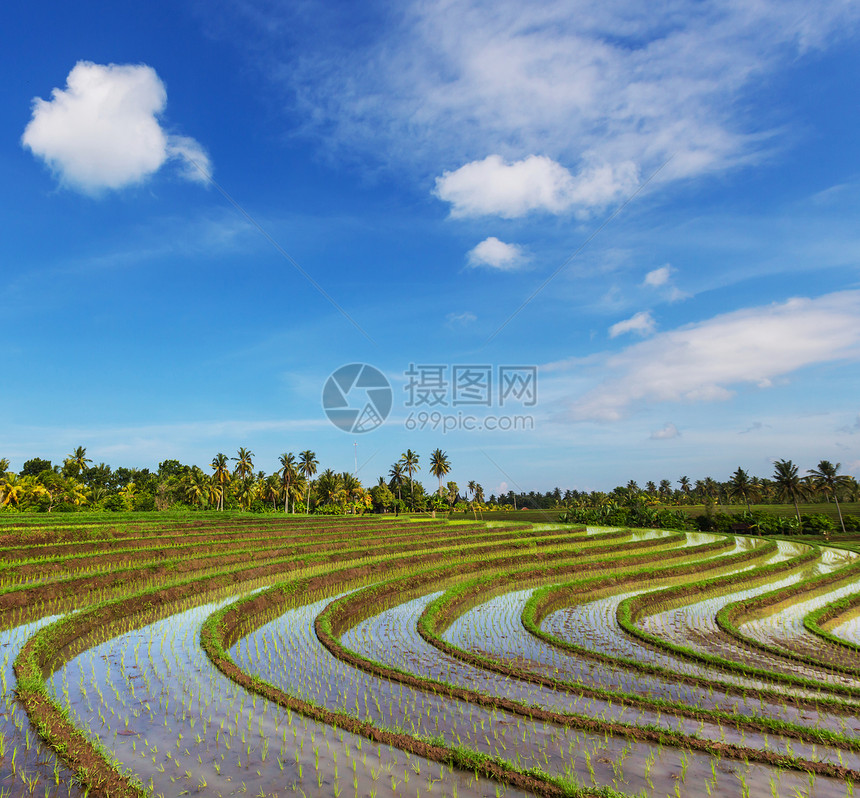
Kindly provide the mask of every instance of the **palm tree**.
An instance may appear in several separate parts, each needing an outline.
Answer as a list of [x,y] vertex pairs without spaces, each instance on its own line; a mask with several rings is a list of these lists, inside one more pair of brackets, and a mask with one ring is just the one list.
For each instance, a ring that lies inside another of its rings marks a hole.
[[711,498],[716,498],[717,502],[721,507],[720,494],[720,485],[711,477],[706,477],[702,483],[703,491],[705,496]]
[[87,463],[93,462],[92,460],[86,457],[86,447],[78,446],[71,454],[67,455],[67,461],[70,461],[72,465],[74,465],[79,473],[83,473],[87,466]]
[[659,493],[663,501],[667,501],[670,496],[672,492],[671,481],[667,479],[661,479],[659,486]]
[[648,481],[645,486],[648,493],[653,494],[657,493],[657,488],[656,484],[652,481]]
[[214,458],[210,466],[214,470],[213,479],[217,502],[217,509],[222,512],[224,508],[224,495],[226,486],[230,480],[230,471],[228,465],[228,459],[226,455],[222,453],[218,453]]
[[239,499],[240,503],[246,510],[250,510],[252,504],[256,494],[256,485],[254,480],[246,477],[246,478],[242,480],[239,491]]
[[790,460],[776,460],[774,464],[774,471],[773,480],[775,485],[777,498],[782,501],[789,499],[794,503],[798,523],[801,519],[797,500],[805,495],[805,487],[798,471],[798,467]]
[[414,471],[420,470],[419,461],[419,455],[408,448],[407,451],[401,455],[401,461],[405,470],[409,474],[411,501],[411,508],[414,512],[414,490],[413,475]]
[[728,484],[728,492],[729,496],[734,497],[740,496],[746,504],[747,508],[747,512],[751,512],[749,502],[749,497],[752,487],[748,474],[743,469],[739,467],[732,476]]
[[470,480],[467,484],[467,489],[472,495],[474,498],[474,493],[476,486],[476,481],[474,480]]
[[274,511],[277,507],[277,503],[280,496],[280,481],[277,474],[270,474],[263,482],[261,490],[261,494],[264,501],[271,501]]
[[0,507],[15,506],[19,504],[21,497],[27,489],[26,478],[19,478],[16,473],[4,471],[0,480]]
[[254,454],[241,446],[237,453],[237,457],[232,458],[236,463],[235,474],[239,479],[243,479],[247,476],[253,473],[253,460]]
[[7,458],[0,458],[0,476],[9,470],[10,462]]
[[450,462],[446,454],[438,448],[430,454],[430,473],[434,476],[438,478],[439,482],[438,492],[441,496],[443,490],[442,485],[442,478],[450,472]]
[[185,497],[190,501],[192,505],[199,505],[204,508],[209,500],[211,484],[209,477],[198,467],[194,466],[190,472],[183,478],[183,488]]
[[680,488],[686,500],[688,501],[691,488],[690,481],[688,476],[683,475],[678,479]]
[[306,450],[299,453],[299,468],[304,475],[307,482],[306,513],[310,514],[310,509],[309,498],[311,486],[311,479],[317,472],[318,461],[313,451]]
[[323,504],[341,504],[341,496],[342,488],[339,475],[334,472],[330,469],[327,469],[321,473],[317,483],[317,491]]
[[343,472],[340,476],[340,480],[343,498],[347,502],[353,503],[353,513],[355,513],[356,505],[362,498],[364,490],[359,480],[352,474],[348,472]]
[[279,459],[281,468],[276,471],[281,477],[281,483],[284,499],[284,512],[288,513],[288,503],[290,491],[290,485],[296,475],[296,470],[297,464],[294,455],[289,452],[281,455]]
[[397,487],[398,504],[402,501],[401,492],[404,474],[403,462],[399,461],[393,464],[389,472],[390,482],[388,487]]
[[829,461],[823,460],[819,462],[817,470],[808,470],[811,482],[825,494],[830,493],[834,499],[843,535],[846,531],[838,499],[838,492],[851,485],[851,478],[846,475],[839,475],[838,472],[841,467],[841,463],[833,464]]

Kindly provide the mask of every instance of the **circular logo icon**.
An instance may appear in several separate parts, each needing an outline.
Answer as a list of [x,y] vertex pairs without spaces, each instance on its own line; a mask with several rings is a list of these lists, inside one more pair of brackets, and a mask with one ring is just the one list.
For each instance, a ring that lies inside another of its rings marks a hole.
[[375,367],[361,363],[353,363],[339,368],[328,377],[323,390],[322,402],[326,415],[335,426],[348,433],[362,433],[374,430],[384,422],[391,410],[393,396],[390,384],[385,376]]

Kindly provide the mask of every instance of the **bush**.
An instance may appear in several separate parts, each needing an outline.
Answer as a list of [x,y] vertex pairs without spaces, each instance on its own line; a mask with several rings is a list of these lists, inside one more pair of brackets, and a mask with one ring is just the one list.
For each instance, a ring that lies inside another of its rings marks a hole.
[[804,532],[816,534],[828,534],[836,529],[836,523],[827,515],[818,513],[818,514],[801,515],[801,519]]

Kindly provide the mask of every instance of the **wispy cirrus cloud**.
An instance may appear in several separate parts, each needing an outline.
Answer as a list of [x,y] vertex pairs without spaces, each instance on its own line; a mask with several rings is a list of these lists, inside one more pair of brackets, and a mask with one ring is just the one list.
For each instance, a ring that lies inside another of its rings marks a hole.
[[630,318],[616,323],[609,328],[609,337],[613,338],[626,333],[635,333],[639,335],[645,336],[654,332],[656,328],[656,323],[649,311],[643,311],[635,314]]
[[[646,341],[632,345],[616,354],[592,357],[588,366],[602,377],[600,383],[569,404],[567,415],[568,420],[617,421],[638,405],[668,402],[694,402],[727,400],[733,396],[735,387],[744,384],[767,388],[775,381],[807,366],[835,361],[860,359],[860,290],[834,293],[817,298],[795,298],[783,303],[740,310],[658,334]],[[550,364],[550,370],[562,370],[582,363]]]
[[[551,0],[536,5],[504,0],[490,4],[476,0],[414,0],[394,6],[370,1],[357,19],[326,10],[317,3],[272,5],[264,0],[250,0],[233,8],[267,45],[259,50],[263,69],[285,87],[296,123],[335,152],[394,165],[410,164],[422,174],[437,176],[483,162],[489,155],[515,163],[530,156],[550,158],[582,183],[590,171],[618,174],[627,164],[646,175],[672,155],[661,181],[718,172],[755,158],[771,143],[772,131],[762,128],[761,117],[737,99],[780,67],[854,29],[860,16],[858,5],[837,0],[761,0],[755,3],[702,3],[686,0],[644,5],[628,0],[614,2]],[[583,207],[606,198],[600,191],[585,191],[573,201]]]

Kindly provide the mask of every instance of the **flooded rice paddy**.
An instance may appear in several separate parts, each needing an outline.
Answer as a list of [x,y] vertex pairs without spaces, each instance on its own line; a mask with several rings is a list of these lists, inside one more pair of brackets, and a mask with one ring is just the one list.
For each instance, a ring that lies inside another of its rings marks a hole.
[[[803,619],[832,602],[860,592],[857,553],[811,544],[695,533],[433,520],[228,517],[202,513],[167,524],[154,515],[126,524],[92,523],[84,543],[51,544],[49,525],[7,527],[0,606],[3,704],[0,708],[0,795],[271,796],[492,796],[610,794],[637,796],[851,796],[860,771],[860,666],[852,649],[817,633]],[[846,614],[827,628],[836,638],[858,643],[858,618]]]

